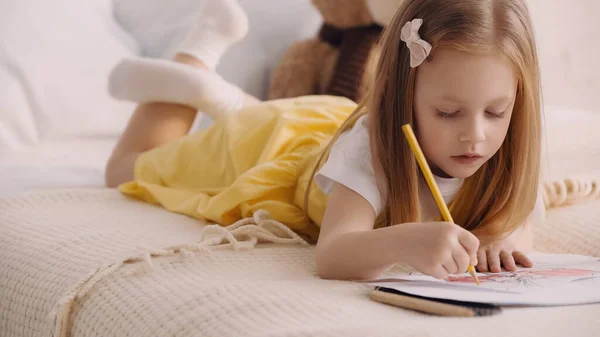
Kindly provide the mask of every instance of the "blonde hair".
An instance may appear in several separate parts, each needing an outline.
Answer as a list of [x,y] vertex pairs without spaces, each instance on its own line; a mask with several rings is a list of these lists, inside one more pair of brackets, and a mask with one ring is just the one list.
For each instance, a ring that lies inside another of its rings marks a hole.
[[410,52],[401,39],[401,29],[405,23],[416,18],[424,19],[418,34],[433,46],[430,57],[434,57],[437,48],[451,48],[471,53],[500,52],[512,66],[518,81],[514,108],[507,135],[499,151],[474,174],[466,179],[450,206],[450,210],[455,222],[465,228],[479,234],[482,241],[499,239],[503,234],[509,233],[526,220],[535,205],[540,172],[541,134],[540,79],[537,50],[529,12],[524,0],[406,0],[383,33],[376,69],[367,95],[334,136],[317,164],[313,176],[328,157],[332,144],[362,116],[368,113],[369,121],[370,145],[375,169],[383,190],[387,191],[385,211],[377,219],[376,227],[419,221],[418,183],[421,178],[416,161],[401,131],[401,125],[413,122],[414,93],[417,68],[409,68]]

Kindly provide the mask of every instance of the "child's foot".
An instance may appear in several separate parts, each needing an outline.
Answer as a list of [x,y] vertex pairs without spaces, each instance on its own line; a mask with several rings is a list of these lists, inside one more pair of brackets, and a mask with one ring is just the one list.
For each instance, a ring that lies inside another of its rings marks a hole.
[[200,111],[208,114],[214,120],[244,107],[247,102],[247,95],[243,90],[225,80],[215,72],[206,68],[182,63],[158,59],[142,58],[124,59],[112,70],[109,80],[109,92],[115,98],[139,103],[160,102],[180,104],[193,107]]
[[221,57],[225,52],[229,46],[245,37],[248,31],[248,19],[245,13],[236,0],[204,0],[204,4],[200,11],[198,21],[191,29],[177,48],[176,53],[188,54],[203,62],[210,69],[215,69]]

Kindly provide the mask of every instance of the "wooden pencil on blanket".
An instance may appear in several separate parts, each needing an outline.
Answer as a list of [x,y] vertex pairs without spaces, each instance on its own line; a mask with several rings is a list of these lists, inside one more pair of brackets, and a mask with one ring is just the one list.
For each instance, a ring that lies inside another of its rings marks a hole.
[[[430,168],[425,158],[410,124],[406,124],[401,127],[404,133],[414,154],[424,176],[445,221],[454,223],[448,208],[436,183]],[[468,273],[474,278],[476,285],[480,285],[473,266],[469,264]]]
[[383,287],[377,287],[368,294],[370,299],[377,302],[402,308],[440,316],[461,317],[490,316],[502,313],[502,307],[491,304],[458,301],[433,298],[428,298],[421,296],[414,295],[397,290]]

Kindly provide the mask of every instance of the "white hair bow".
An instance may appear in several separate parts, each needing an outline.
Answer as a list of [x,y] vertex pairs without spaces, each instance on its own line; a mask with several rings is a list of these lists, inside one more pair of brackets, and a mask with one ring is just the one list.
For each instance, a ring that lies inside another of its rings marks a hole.
[[413,68],[419,66],[427,57],[431,51],[432,47],[429,43],[421,39],[419,35],[418,31],[424,21],[421,19],[413,19],[412,21],[408,21],[403,27],[401,31],[401,40],[405,42],[410,51],[411,56],[410,61],[410,67]]

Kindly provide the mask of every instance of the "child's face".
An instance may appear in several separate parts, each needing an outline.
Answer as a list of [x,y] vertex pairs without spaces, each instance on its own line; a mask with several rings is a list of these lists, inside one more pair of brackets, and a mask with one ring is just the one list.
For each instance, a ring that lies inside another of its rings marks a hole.
[[511,67],[499,54],[472,54],[450,49],[436,50],[431,61],[422,63],[417,70],[415,97],[415,112],[417,136],[425,156],[434,173],[443,177],[465,178],[471,176],[490,158],[498,151],[506,136],[512,113],[516,91],[517,82]]

